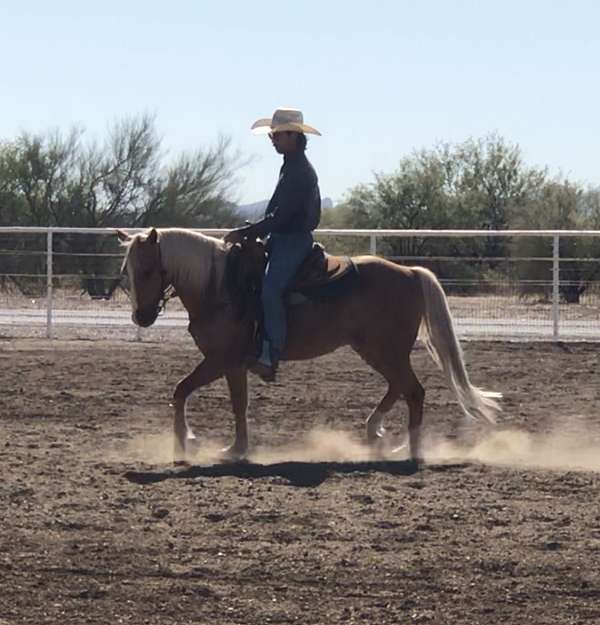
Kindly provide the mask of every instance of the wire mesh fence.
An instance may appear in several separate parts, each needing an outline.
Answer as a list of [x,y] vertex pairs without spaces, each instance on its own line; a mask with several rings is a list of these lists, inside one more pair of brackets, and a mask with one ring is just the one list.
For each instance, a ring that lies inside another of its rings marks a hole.
[[[315,235],[330,253],[356,255],[375,253],[402,264],[426,266],[437,274],[447,292],[459,335],[463,338],[522,340],[600,340],[600,232],[552,231],[443,231],[319,230]],[[113,229],[86,229],[0,228],[0,336],[138,340],[159,340],[186,336],[187,317],[178,300],[172,300],[166,311],[151,328],[141,330],[132,323],[128,294],[120,275],[123,253]],[[220,230],[205,231],[209,235],[222,235]]]

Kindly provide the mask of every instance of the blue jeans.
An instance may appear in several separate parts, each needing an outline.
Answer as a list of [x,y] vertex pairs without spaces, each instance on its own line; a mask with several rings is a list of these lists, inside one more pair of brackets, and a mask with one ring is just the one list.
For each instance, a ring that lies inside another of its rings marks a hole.
[[312,233],[279,234],[271,234],[268,243],[270,254],[269,261],[266,268],[262,288],[262,301],[264,316],[264,325],[266,337],[270,344],[272,350],[281,355],[285,345],[287,326],[283,296],[287,287],[297,270],[312,248],[313,240]]

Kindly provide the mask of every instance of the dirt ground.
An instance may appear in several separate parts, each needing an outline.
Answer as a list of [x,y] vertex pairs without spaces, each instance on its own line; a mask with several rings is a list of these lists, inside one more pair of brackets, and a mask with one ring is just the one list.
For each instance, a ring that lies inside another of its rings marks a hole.
[[[465,423],[443,380],[422,348],[414,352],[414,366],[427,392],[425,426],[427,464],[418,470],[399,456],[381,462],[362,445],[364,419],[384,393],[383,381],[347,349],[310,363],[283,364],[279,382],[268,386],[252,378],[250,417],[253,451],[248,463],[222,464],[215,460],[213,451],[230,442],[232,426],[225,383],[219,382],[196,394],[190,404],[191,421],[205,445],[191,467],[170,465],[170,397],[174,383],[199,360],[191,341],[172,345],[84,341],[1,340],[2,384],[0,398],[0,624],[249,624],[286,623],[311,624],[556,624],[600,623],[600,346],[592,344],[464,343],[471,378],[477,385],[504,393],[504,412],[496,431]],[[400,441],[407,417],[403,405],[389,417],[390,435]]]

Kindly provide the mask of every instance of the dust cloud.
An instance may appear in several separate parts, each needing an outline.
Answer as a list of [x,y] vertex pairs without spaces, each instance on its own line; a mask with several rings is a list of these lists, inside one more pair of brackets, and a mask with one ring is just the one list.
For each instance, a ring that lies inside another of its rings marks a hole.
[[[593,471],[600,471],[600,432],[581,432],[565,431],[558,428],[546,433],[532,433],[519,429],[500,429],[479,433],[476,440],[467,442],[444,438],[424,437],[424,455],[428,464],[441,464],[453,462],[470,462],[518,468]],[[361,462],[377,460],[405,460],[408,455],[408,447],[392,452],[391,445],[384,449],[374,450],[350,433],[338,430],[314,429],[295,443],[278,447],[258,446],[252,448],[247,458],[249,462],[260,464],[271,464],[287,462]],[[111,460],[128,462],[135,461],[151,464],[168,464],[172,462],[173,447],[171,431],[166,431],[159,434],[137,437],[111,453]],[[195,464],[208,465],[223,461],[223,445],[206,439],[199,439],[197,450],[189,460]]]
[[564,431],[559,428],[546,433],[531,433],[517,429],[504,429],[490,432],[472,445],[464,445],[459,442],[439,441],[428,445],[426,456],[430,462],[448,462],[456,459],[477,462],[484,464],[508,466],[523,468],[533,468],[563,470],[600,471],[600,441],[597,432],[582,432]]
[[[283,462],[349,462],[373,459],[372,451],[347,432],[318,429],[309,432],[296,443],[276,447],[259,446],[251,448],[247,460],[259,464],[273,464]],[[169,464],[173,458],[173,438],[170,430],[158,434],[138,436],[110,452],[109,459],[113,461],[134,461],[150,464]],[[209,464],[223,461],[223,449],[225,445],[206,439],[198,439],[197,449],[191,451],[191,461],[198,464]]]
[[251,455],[250,460],[264,464],[269,464],[292,461],[301,462],[360,462],[374,459],[372,450],[366,445],[345,431],[328,430],[319,428],[310,431],[296,443],[278,449],[258,447]]

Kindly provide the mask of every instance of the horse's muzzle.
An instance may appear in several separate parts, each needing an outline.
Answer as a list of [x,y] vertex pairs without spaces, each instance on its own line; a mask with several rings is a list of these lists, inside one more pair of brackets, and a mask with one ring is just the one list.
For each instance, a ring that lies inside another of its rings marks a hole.
[[151,309],[135,310],[132,315],[132,319],[135,324],[141,327],[148,327],[153,324],[158,316],[160,308],[156,307]]

